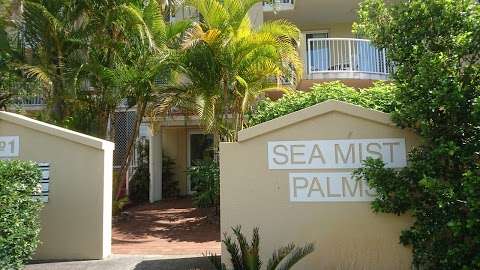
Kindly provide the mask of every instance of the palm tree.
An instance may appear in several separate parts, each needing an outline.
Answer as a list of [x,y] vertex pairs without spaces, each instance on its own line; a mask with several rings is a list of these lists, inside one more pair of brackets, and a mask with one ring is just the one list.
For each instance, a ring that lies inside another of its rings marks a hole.
[[77,7],[75,1],[59,0],[54,1],[48,0],[27,0],[21,2],[23,11],[16,22],[17,24],[16,28],[19,33],[19,41],[22,45],[26,54],[24,62],[20,67],[28,77],[34,77],[43,83],[45,95],[50,101],[48,105],[49,113],[52,121],[62,123],[68,114],[68,109],[67,102],[70,90],[68,84],[66,76],[69,62],[66,60],[73,51],[80,49],[82,44],[77,35],[78,34]]
[[[225,234],[225,239],[222,241],[225,245],[230,256],[231,264],[233,266],[232,270],[260,270],[262,266],[262,262],[260,258],[259,251],[260,238],[259,236],[259,228],[254,228],[251,243],[248,243],[246,237],[242,234],[240,225],[235,228],[232,228],[236,241],[231,237]],[[314,251],[314,244],[310,243],[302,247],[296,247],[293,243],[274,251],[266,266],[265,270],[288,270],[306,256]],[[221,263],[218,257],[212,255],[211,260],[217,270],[227,270],[227,266],[225,264]]]
[[283,20],[267,22],[258,27],[253,26],[249,17],[249,10],[261,1],[255,0],[191,0],[186,3],[197,9],[201,15],[203,21],[194,23],[184,38],[180,58],[180,67],[178,71],[182,79],[181,83],[171,89],[170,95],[163,94],[157,101],[160,113],[170,106],[185,106],[185,110],[194,112],[199,115],[206,130],[215,134],[218,140],[235,141],[237,132],[245,126],[243,116],[257,98],[267,91],[274,89],[283,89],[272,79],[291,75],[292,69],[296,72],[296,78],[300,77],[302,67],[296,48],[296,43],[299,37],[299,29],[292,24]]
[[[181,21],[173,23],[166,23],[161,12],[160,4],[156,1],[139,1],[137,2],[131,2],[122,6],[124,13],[124,25],[130,34],[128,37],[128,43],[124,48],[122,53],[123,63],[111,71],[112,77],[118,85],[124,87],[125,91],[124,95],[131,98],[134,102],[137,109],[136,114],[134,129],[127,145],[127,156],[122,163],[119,175],[122,179],[122,187],[124,183],[124,175],[131,157],[132,148],[138,135],[139,128],[147,110],[147,106],[152,100],[155,93],[163,93],[164,87],[156,83],[156,81],[168,81],[172,79],[173,75],[171,71],[176,69],[177,61],[175,50],[178,45],[179,38],[191,24],[187,21]],[[122,190],[118,190],[116,197],[119,198]]]

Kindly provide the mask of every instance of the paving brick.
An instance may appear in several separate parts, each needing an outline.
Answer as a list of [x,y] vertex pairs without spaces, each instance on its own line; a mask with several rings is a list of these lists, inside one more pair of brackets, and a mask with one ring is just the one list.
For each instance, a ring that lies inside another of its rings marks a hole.
[[117,254],[162,255],[189,255],[220,254],[221,249],[219,221],[213,209],[200,209],[193,207],[191,199],[187,198],[182,199],[168,200],[152,204],[147,204],[139,205],[127,208],[124,215],[114,221],[112,233],[112,253]]

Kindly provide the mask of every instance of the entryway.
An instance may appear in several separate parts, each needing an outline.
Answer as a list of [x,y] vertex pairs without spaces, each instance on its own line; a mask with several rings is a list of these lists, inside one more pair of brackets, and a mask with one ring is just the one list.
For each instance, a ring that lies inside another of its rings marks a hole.
[[112,254],[122,254],[151,255],[155,254],[168,255],[177,255],[202,256],[206,254],[220,254],[221,248],[220,239],[219,218],[214,209],[200,209],[193,206],[191,198],[186,198],[166,200],[151,204],[144,204],[135,206],[125,209],[122,215],[114,220],[112,232]]

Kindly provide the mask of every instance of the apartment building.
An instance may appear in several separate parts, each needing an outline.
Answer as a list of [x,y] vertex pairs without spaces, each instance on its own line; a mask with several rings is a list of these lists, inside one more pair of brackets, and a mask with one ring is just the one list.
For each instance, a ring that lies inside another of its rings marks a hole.
[[[304,65],[303,77],[297,81],[295,85],[298,90],[306,91],[314,84],[338,79],[348,85],[359,88],[367,87],[379,80],[387,80],[390,72],[388,60],[385,56],[385,51],[374,47],[370,41],[356,36],[352,30],[360,0],[275,0],[275,4],[259,3],[250,10],[249,15],[253,25],[259,25],[267,21],[279,19],[285,19],[295,24],[301,31],[301,36],[298,45],[298,50]],[[145,120],[140,129],[140,136],[149,140],[150,148],[150,201],[162,200],[162,162],[163,156],[167,156],[175,162],[173,169],[174,178],[179,183],[178,187],[181,195],[191,194],[194,189],[186,172],[188,168],[205,159],[212,159],[214,155],[212,134],[205,134],[200,126],[198,118],[191,116],[187,117],[179,112],[173,111],[170,115],[159,118]],[[114,165],[118,167],[126,154],[126,147],[129,136],[133,130],[133,123],[135,116],[135,109],[120,105],[117,114],[115,124],[115,142]],[[176,9],[176,13],[171,16],[172,21],[186,19],[201,20],[199,13],[191,7],[181,6]],[[20,101],[23,108],[28,112],[44,109],[44,101],[40,96]],[[131,177],[137,164],[134,157],[129,172]],[[272,98],[279,98],[281,92],[272,92],[267,95]],[[292,84],[291,80],[286,79],[281,83]]]
[[[298,26],[301,31],[301,37],[298,46],[299,53],[304,64],[304,75],[296,84],[298,90],[307,90],[315,83],[336,80],[342,81],[346,84],[358,88],[363,88],[372,85],[374,81],[387,80],[389,75],[389,63],[385,56],[385,51],[375,48],[370,41],[356,36],[352,31],[352,26],[356,18],[356,14],[360,0],[275,0],[274,6],[266,3],[259,4],[250,10],[250,17],[252,22],[257,25],[270,20],[283,19],[290,21]],[[198,119],[175,113],[162,119],[149,120],[150,158],[150,172],[151,176],[150,195],[151,202],[162,198],[161,190],[162,182],[162,156],[166,155],[175,161],[174,172],[181,194],[187,194],[192,193],[194,189],[186,171],[191,166],[202,160],[213,158],[213,136],[202,131]],[[180,7],[173,19],[178,20],[184,18],[200,18],[196,11],[188,7]],[[280,93],[272,93],[268,94],[274,98],[278,97]],[[284,80],[285,84],[292,83],[288,80]]]

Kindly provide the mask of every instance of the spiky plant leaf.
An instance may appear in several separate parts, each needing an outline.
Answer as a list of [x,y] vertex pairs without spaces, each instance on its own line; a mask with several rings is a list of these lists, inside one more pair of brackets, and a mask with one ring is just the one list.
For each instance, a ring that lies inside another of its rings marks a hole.
[[231,263],[235,270],[246,270],[245,266],[244,266],[242,258],[240,253],[240,249],[233,239],[229,236],[225,234],[223,242],[225,245],[228,252],[230,256]]
[[310,243],[302,247],[297,247],[292,250],[281,262],[275,269],[278,270],[288,270],[306,256],[314,251],[314,243]]
[[285,257],[289,255],[291,251],[295,248],[295,245],[292,243],[284,247],[282,247],[274,251],[272,255],[267,264],[267,270],[275,270],[276,268]]

